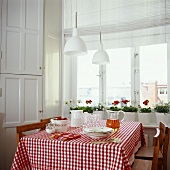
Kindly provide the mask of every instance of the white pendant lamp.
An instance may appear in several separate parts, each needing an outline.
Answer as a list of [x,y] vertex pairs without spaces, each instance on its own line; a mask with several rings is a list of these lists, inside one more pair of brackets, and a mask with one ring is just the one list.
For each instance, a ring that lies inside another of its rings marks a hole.
[[110,63],[109,57],[106,51],[103,50],[103,46],[101,38],[101,0],[100,1],[100,42],[99,47],[97,52],[95,52],[95,53],[92,60],[92,64],[104,65]]
[[[97,50],[94,55],[92,60],[92,64],[96,64],[103,65],[110,63],[109,57],[106,51],[103,50],[103,45],[101,41],[101,37],[100,39],[100,43],[98,48],[98,52]],[[100,33],[100,38],[101,36],[101,31]]]
[[[65,45],[64,50],[65,55],[72,56],[79,56],[87,54],[87,48],[85,43],[82,38],[79,37],[79,35],[77,25],[77,13],[76,11],[75,21],[75,28],[73,28],[72,37],[67,41]],[[76,9],[77,11],[77,0],[76,2]]]

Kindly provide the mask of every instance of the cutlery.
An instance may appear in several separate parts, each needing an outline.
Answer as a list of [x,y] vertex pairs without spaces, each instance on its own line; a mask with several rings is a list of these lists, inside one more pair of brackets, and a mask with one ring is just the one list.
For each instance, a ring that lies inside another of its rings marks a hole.
[[118,143],[118,144],[122,142],[123,141],[119,138],[110,138],[110,139],[103,141],[92,141],[92,143],[97,144],[111,143]]

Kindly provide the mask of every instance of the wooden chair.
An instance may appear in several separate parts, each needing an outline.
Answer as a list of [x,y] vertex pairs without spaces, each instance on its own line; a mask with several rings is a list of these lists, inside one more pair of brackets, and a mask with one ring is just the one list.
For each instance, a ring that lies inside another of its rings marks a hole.
[[135,159],[135,160],[132,166],[132,170],[140,170],[138,169],[145,170],[159,170],[158,161],[159,150],[160,142],[160,130],[159,128],[155,129],[157,130],[157,132],[155,136],[153,138],[153,160],[147,160],[139,159]]
[[[167,161],[168,153],[169,137],[169,129],[164,123],[160,122],[159,129],[160,127],[160,135],[159,152],[159,156],[158,154],[159,161],[159,165],[162,166],[163,166],[163,170],[167,170]],[[153,147],[141,147],[137,153],[135,154],[135,158],[137,159],[152,160],[153,158]]]
[[36,122],[38,123],[34,123],[22,125],[16,127],[16,139],[17,145],[18,143],[23,136],[25,136],[27,135],[23,133],[26,132],[30,131],[30,132],[34,130],[45,130],[46,126],[47,123],[45,122]]

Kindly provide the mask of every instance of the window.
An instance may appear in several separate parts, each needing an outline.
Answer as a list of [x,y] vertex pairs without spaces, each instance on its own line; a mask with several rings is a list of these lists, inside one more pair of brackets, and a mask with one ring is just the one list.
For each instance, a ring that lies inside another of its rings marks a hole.
[[156,44],[158,45],[153,45],[140,47],[140,86],[141,84],[140,91],[140,101],[141,107],[143,102],[143,101],[147,99],[149,100],[149,106],[153,106],[160,101],[168,102],[167,101],[167,94],[166,92],[166,96],[161,97],[161,94],[165,94],[164,88],[160,88],[162,87],[166,87],[167,89],[167,45],[165,44]]
[[83,105],[87,99],[91,99],[93,102],[93,104],[99,102],[99,66],[97,65],[92,64],[92,58],[95,52],[94,50],[92,51],[88,51],[88,54],[84,56],[79,56],[77,60],[77,99],[81,100]]
[[114,100],[119,100],[126,99],[130,100],[131,98],[131,49],[129,48],[121,48],[117,49],[113,49],[107,50],[108,54],[110,58],[110,64],[107,65],[106,74],[107,84],[106,82],[107,90],[107,95],[106,97],[107,105],[111,105]]
[[160,89],[160,94],[164,94],[164,89]]

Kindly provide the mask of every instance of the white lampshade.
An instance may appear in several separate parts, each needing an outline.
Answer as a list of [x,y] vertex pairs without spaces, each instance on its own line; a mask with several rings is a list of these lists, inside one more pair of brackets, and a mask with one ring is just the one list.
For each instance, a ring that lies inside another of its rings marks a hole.
[[78,56],[87,54],[87,48],[85,42],[79,37],[78,32],[78,28],[73,28],[73,31],[72,36],[66,43],[64,49],[64,53],[69,56]]
[[96,52],[95,53],[92,60],[92,64],[96,64],[103,65],[110,63],[109,57],[106,51],[103,50],[103,46],[101,42],[99,45],[99,50]]

